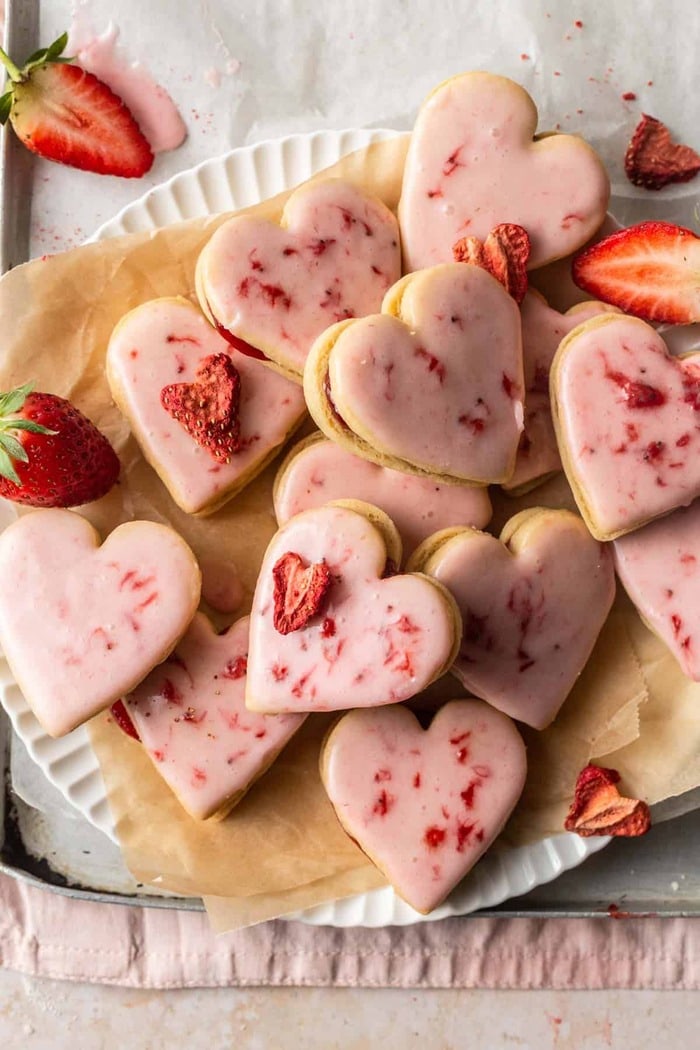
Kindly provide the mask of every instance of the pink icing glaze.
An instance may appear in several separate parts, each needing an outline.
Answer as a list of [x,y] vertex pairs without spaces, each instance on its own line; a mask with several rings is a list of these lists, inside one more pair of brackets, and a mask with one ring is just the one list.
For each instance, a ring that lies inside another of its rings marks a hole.
[[525,428],[520,440],[515,471],[504,487],[510,489],[533,484],[562,469],[551,414],[549,392],[549,372],[552,361],[562,338],[580,324],[594,316],[615,309],[598,302],[586,302],[574,307],[570,312],[563,314],[553,309],[538,294],[529,291],[521,304],[521,314],[526,397],[525,404]]
[[[380,534],[364,515],[345,508],[328,506],[304,512],[289,521],[274,537],[266,552],[254,597],[251,618],[247,703],[249,708],[268,713],[346,709],[398,702],[415,695],[440,672],[451,656],[455,628],[444,598],[424,579],[413,574],[381,579],[386,565],[386,549]],[[308,564],[325,561],[333,578],[326,600],[318,613],[305,627],[284,636],[273,627],[273,565],[287,552],[295,552]]]
[[203,251],[198,265],[200,294],[206,296],[206,307],[222,327],[256,347],[289,370],[301,374],[311,342],[330,324],[348,317],[365,315],[379,308],[384,292],[400,277],[400,249],[396,218],[381,202],[347,182],[331,179],[301,188],[290,197],[284,211],[282,226],[249,216],[235,217],[219,228]]
[[331,733],[324,754],[324,784],[342,825],[386,875],[400,896],[424,914],[436,907],[473,866],[499,834],[523,790],[526,773],[526,750],[513,722],[484,703],[472,700],[448,702],[437,714],[426,732],[409,710],[396,706],[373,711],[354,711],[343,717]]
[[625,589],[646,622],[667,646],[688,677],[700,682],[700,500],[615,541],[613,545],[616,571]]
[[673,509],[691,502],[700,492],[700,353],[682,360],[671,358],[661,337],[644,322],[623,316],[591,329],[572,340],[556,360],[554,388],[562,440],[566,447],[565,467],[577,499],[599,538],[613,538]]
[[532,143],[538,117],[533,102],[524,90],[508,79],[485,73],[469,73],[448,80],[430,95],[419,112],[407,154],[399,213],[406,269],[414,270],[450,260],[454,243],[466,235],[474,235],[483,240],[496,225],[506,222],[519,224],[527,230],[532,244],[529,269],[568,254],[582,246],[602,223],[609,196],[609,184],[603,165],[593,151],[578,137],[557,135]]
[[202,574],[202,598],[215,611],[223,613],[233,613],[242,605],[244,597],[244,588],[235,564],[231,561],[213,558],[204,558],[199,560]]
[[153,671],[125,700],[127,710],[156,768],[191,815],[198,819],[205,819],[222,809],[232,797],[245,790],[256,777],[267,768],[305,719],[303,715],[264,716],[247,711],[244,701],[248,644],[248,618],[241,619],[223,634],[216,634],[209,620],[199,612],[171,657]]
[[243,355],[235,354],[235,366],[241,376],[241,447],[228,464],[216,461],[161,405],[161,389],[168,384],[193,381],[200,362],[210,354],[231,353],[229,345],[213,330],[198,310],[185,300],[158,299],[135,309],[117,326],[110,341],[107,356],[107,368],[110,384],[128,418],[144,453],[164,481],[176,502],[185,510],[195,513],[226,498],[226,491],[240,489],[243,475],[251,474],[282,443],[306,411],[303,396],[297,385]]
[[406,556],[430,534],[451,525],[471,525],[482,529],[491,518],[491,505],[486,488],[439,484],[432,480],[381,467],[354,455],[330,441],[320,440],[301,449],[281,471],[277,478],[274,495],[275,511],[278,523],[282,525],[297,513],[339,499],[358,499],[378,506],[388,514],[400,532]]
[[506,480],[511,474],[523,419],[523,388],[520,320],[518,307],[499,282],[479,267],[452,263],[413,276],[401,299],[401,319],[382,314],[363,319],[347,327],[334,344],[329,363],[330,396],[339,414],[358,435],[375,448],[429,472],[483,483]]
[[85,520],[71,511],[41,510],[22,517],[0,536],[0,571],[14,584],[0,595],[0,643],[21,689],[43,727],[53,736],[60,736],[99,712],[133,687],[169,652],[184,632],[196,608],[200,592],[199,572],[191,551],[172,529],[150,522],[132,522],[119,526],[99,548],[97,534]]
[[428,562],[425,570],[449,588],[456,599],[463,618],[464,630],[460,653],[452,669],[468,690],[507,714],[540,730],[552,721],[586,663],[611,606],[615,591],[613,564],[608,549],[590,537],[581,519],[567,511],[539,511],[525,525],[512,550],[495,537],[470,530],[446,542]]
[[140,62],[130,62],[116,51],[119,34],[119,28],[111,23],[102,35],[97,36],[79,19],[75,19],[71,28],[67,53],[75,56],[80,65],[106,83],[125,103],[139,125],[154,153],[175,149],[184,141],[187,131],[183,120],[174,102],[166,90],[154,80]]

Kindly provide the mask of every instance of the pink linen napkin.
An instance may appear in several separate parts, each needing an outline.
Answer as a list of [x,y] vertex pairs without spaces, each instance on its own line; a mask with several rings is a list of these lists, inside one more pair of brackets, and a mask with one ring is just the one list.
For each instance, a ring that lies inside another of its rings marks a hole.
[[584,989],[617,988],[700,989],[700,924],[692,919],[526,919],[461,918],[379,930],[316,928],[293,922],[276,921],[218,936],[213,934],[204,913],[81,902],[30,886],[6,876],[0,876],[0,965],[32,975],[83,982],[151,988],[242,986],[321,986],[435,988],[529,988]]

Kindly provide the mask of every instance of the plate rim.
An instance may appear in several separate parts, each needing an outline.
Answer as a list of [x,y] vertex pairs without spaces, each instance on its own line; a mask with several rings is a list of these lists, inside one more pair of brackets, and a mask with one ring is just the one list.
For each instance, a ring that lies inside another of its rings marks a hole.
[[[443,904],[426,916],[416,912],[388,886],[332,901],[301,911],[292,912],[285,916],[311,925],[358,926],[373,928],[437,921],[446,917],[468,915],[486,908],[492,908],[556,878],[608,844],[610,838],[584,839],[572,833],[562,832],[526,845],[489,851]],[[99,761],[91,745],[87,726],[83,724],[65,737],[55,740],[43,731],[21,693],[4,656],[0,663],[0,698],[16,732],[30,755],[50,782],[74,808],[119,846]],[[409,133],[385,128],[325,129],[267,138],[258,142],[233,148],[181,171],[150,188],[100,225],[84,243],[90,244],[128,233],[123,227],[123,218],[146,208],[153,199],[172,197],[174,188],[185,187],[210,170],[223,174],[229,193],[234,192],[225,167],[233,159],[307,143],[326,140],[337,144],[337,159],[355,149]],[[87,781],[93,788],[93,798],[87,801],[70,796],[76,780],[67,785],[55,768],[73,755],[79,755],[83,765],[77,784]],[[463,890],[466,882],[477,884],[471,891],[483,898],[484,864],[486,857],[501,883],[500,890],[466,907],[451,902]],[[513,873],[503,871],[503,855],[520,867],[523,878],[517,888],[512,885]],[[285,178],[285,188],[290,190],[322,167],[295,179]],[[53,758],[48,758],[36,749],[48,740],[45,750],[57,752]],[[347,138],[359,140],[351,149],[342,151],[341,144]],[[196,210],[185,219],[215,214],[212,210]],[[142,228],[156,230],[161,226],[146,212],[149,222]],[[549,871],[543,872],[541,864],[549,860]]]

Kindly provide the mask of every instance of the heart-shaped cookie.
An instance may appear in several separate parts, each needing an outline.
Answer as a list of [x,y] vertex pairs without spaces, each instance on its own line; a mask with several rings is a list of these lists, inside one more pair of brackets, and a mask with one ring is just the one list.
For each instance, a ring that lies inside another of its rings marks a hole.
[[279,225],[253,216],[235,216],[218,229],[199,256],[196,275],[197,292],[202,309],[239,349],[256,354],[299,382],[306,358],[312,342],[326,327],[345,318],[362,316],[378,310],[384,293],[400,277],[401,265],[398,226],[393,213],[379,200],[344,180],[328,179],[300,186],[287,200]]
[[473,529],[449,529],[427,540],[409,561],[409,568],[425,571],[446,586],[455,597],[463,619],[464,629],[460,651],[452,670],[468,690],[514,718],[537,729],[544,729],[554,718],[587,661],[612,604],[616,587],[610,551],[591,537],[581,519],[568,511],[534,508],[515,515],[504,528],[499,539]]
[[277,532],[265,554],[254,597],[251,618],[246,704],[250,709],[267,713],[323,711],[396,703],[416,694],[450,667],[458,646],[461,626],[455,603],[442,585],[421,575],[396,575],[385,578],[400,563],[401,547],[398,532],[383,512],[364,503],[347,501],[298,514]]
[[399,530],[405,557],[429,535],[450,525],[471,525],[478,528],[485,527],[491,517],[491,505],[487,488],[459,485],[444,485],[428,479],[382,467],[354,455],[338,445],[317,435],[312,435],[293,447],[280,468],[275,481],[273,496],[277,521],[281,526],[296,514],[335,500],[354,499],[378,506],[389,516]]
[[680,509],[628,535],[618,538],[613,544],[615,568],[622,584],[644,620],[666,645],[688,677],[700,682],[700,500],[688,507]]
[[196,420],[188,427],[185,415],[190,403],[174,396],[179,388],[197,389],[203,367],[214,358],[231,355],[230,347],[192,304],[182,298],[166,298],[149,301],[128,313],[114,329],[107,352],[107,375],[114,400],[127,419],[143,453],[163,481],[175,502],[187,513],[209,514],[237,493],[262,470],[305,416],[304,398],[297,385],[241,354],[235,355],[235,373],[240,388],[238,409],[234,423],[236,441],[225,448],[225,456],[217,455],[217,446],[196,438]]
[[144,520],[121,524],[100,546],[97,531],[81,516],[65,510],[40,510],[16,520],[0,537],[0,571],[11,584],[0,595],[0,642],[13,674],[39,722],[51,736],[59,737],[104,709],[134,687],[171,652],[191,622],[200,598],[200,573],[193,554],[183,540],[169,527]]
[[596,301],[584,302],[574,306],[564,314],[552,309],[538,293],[531,290],[526,295],[521,305],[522,339],[525,380],[525,425],[520,440],[514,473],[503,486],[505,490],[519,494],[525,492],[546,480],[548,476],[562,469],[552,420],[549,393],[549,374],[552,361],[561,340],[575,327],[593,317],[615,309]]
[[515,223],[525,228],[531,240],[530,270],[570,253],[581,247],[603,222],[609,197],[609,179],[597,154],[578,136],[550,134],[535,137],[538,110],[525,90],[511,80],[483,72],[472,72],[449,78],[430,94],[420,110],[412,135],[405,166],[399,212],[405,268],[413,271],[452,259],[452,247],[461,237],[473,235],[482,240],[500,223]]
[[551,369],[552,411],[562,463],[577,502],[592,534],[603,540],[614,539],[678,507],[688,505],[700,492],[700,353],[672,359],[661,336],[645,322],[628,316],[602,315],[578,327],[562,341]]
[[126,709],[154,765],[185,808],[196,819],[225,816],[269,766],[304,721],[305,715],[264,716],[247,711],[244,701],[248,650],[248,618],[243,618],[219,635],[205,615],[198,613],[173,653],[124,700]]
[[450,701],[438,711],[426,732],[411,711],[399,706],[370,711],[353,711],[342,717],[328,735],[322,752],[321,769],[323,782],[341,825],[389,879],[397,893],[419,912],[427,914],[437,906],[462,879],[499,834],[523,790],[527,768],[524,744],[512,721],[479,700]]
[[315,342],[305,368],[304,389],[309,410],[323,433],[351,452],[383,466],[440,480],[481,484],[507,481],[512,473],[523,420],[523,383],[520,314],[516,303],[497,280],[479,266],[451,263],[406,276],[387,293],[381,314],[334,325]]

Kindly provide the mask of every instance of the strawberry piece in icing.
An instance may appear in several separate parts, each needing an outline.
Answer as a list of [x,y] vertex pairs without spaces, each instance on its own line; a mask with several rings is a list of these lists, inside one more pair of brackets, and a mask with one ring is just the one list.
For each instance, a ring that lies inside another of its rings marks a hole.
[[[456,611],[443,591],[424,578],[412,575],[383,576],[388,555],[382,526],[374,525],[363,512],[340,505],[329,505],[293,517],[272,539],[263,561],[252,605],[247,700],[250,709],[269,713],[334,710],[399,702],[416,694],[450,665],[456,642]],[[313,617],[304,627],[282,635],[275,625],[276,608],[273,566],[291,550],[307,565],[325,565],[333,579],[319,615]],[[366,508],[379,520],[384,516],[375,508]]]
[[[172,386],[176,388],[198,383],[197,374],[204,361],[231,357],[227,343],[211,327],[201,313],[185,299],[166,298],[149,301],[126,315],[113,331],[107,354],[107,372],[112,394],[127,419],[146,459],[150,462],[181,509],[191,513],[209,513],[239,491],[258,473],[305,415],[304,399],[299,387],[255,361],[238,354],[230,368],[240,377],[240,404],[236,413],[235,442],[225,448],[224,461],[219,461],[173,417],[161,402],[161,391]],[[226,398],[230,409],[234,408],[233,397]]]
[[646,623],[664,642],[689,678],[700,681],[700,500],[617,540],[613,544],[616,571],[625,589]]
[[505,527],[500,539],[468,528],[441,541],[439,535],[426,542],[427,558],[416,552],[415,564],[447,586],[457,600],[464,624],[461,648],[452,670],[468,690],[513,717],[537,729],[544,729],[554,718],[587,661],[612,604],[616,587],[610,551],[591,537],[580,519],[569,511],[534,509],[517,514]]
[[357,453],[385,466],[444,479],[483,483],[507,480],[512,472],[523,419],[523,390],[520,318],[516,303],[497,280],[481,268],[451,263],[405,277],[386,297],[382,314],[338,326],[317,342],[307,363],[305,386],[310,411],[325,434]]
[[140,682],[172,649],[187,628],[200,597],[200,575],[194,556],[183,540],[168,526],[142,521],[120,525],[102,544],[92,526],[79,515],[63,510],[40,510],[16,520],[0,537],[0,568],[14,584],[0,596],[0,643],[17,682],[41,724],[51,736],[61,736],[109,706]]
[[399,212],[405,267],[412,271],[452,259],[452,247],[459,238],[472,235],[483,241],[499,223],[515,223],[527,230],[532,246],[530,269],[567,255],[582,246],[602,223],[609,196],[609,185],[603,164],[591,148],[579,137],[556,134],[533,140],[537,124],[537,112],[531,97],[518,85],[508,79],[477,71],[453,77],[434,90],[421,108],[413,132],[406,161]]
[[288,198],[280,225],[250,216],[233,217],[216,232],[202,252],[197,269],[197,287],[202,307],[220,327],[259,351],[290,375],[301,376],[310,344],[329,325],[349,317],[358,317],[378,310],[385,291],[400,277],[401,267],[398,226],[392,213],[382,202],[344,180],[332,179],[306,184]]
[[171,657],[153,671],[125,700],[127,710],[155,767],[190,814],[198,820],[222,814],[240,799],[253,782],[267,769],[304,721],[304,715],[264,716],[246,710],[244,701],[247,669],[248,618],[240,620],[222,634],[217,634],[206,617],[199,612]]
[[166,411],[183,426],[199,445],[209,451],[214,459],[227,464],[240,447],[240,419],[239,412],[241,379],[228,354],[220,353],[205,358],[199,363],[193,383],[178,383],[165,386],[161,392],[161,402]]
[[563,314],[551,308],[538,293],[529,291],[521,305],[521,313],[525,386],[525,427],[520,439],[515,471],[503,487],[507,490],[531,488],[549,475],[562,469],[551,414],[549,390],[549,372],[557,349],[563,337],[580,324],[599,314],[614,311],[611,307],[594,301],[582,303]]
[[429,534],[451,525],[472,525],[478,528],[486,527],[491,516],[491,506],[487,488],[440,484],[431,479],[410,475],[374,464],[351,453],[329,440],[313,440],[300,443],[290,454],[277,476],[274,489],[275,513],[279,524],[283,525],[296,514],[337,499],[357,499],[379,506],[393,521],[400,533],[405,553],[409,554]]
[[303,628],[318,614],[323,604],[332,581],[332,576],[325,562],[316,563],[305,566],[302,558],[294,552],[285,552],[272,567],[274,608],[273,620],[275,628],[279,633],[285,635]]
[[592,533],[602,539],[612,539],[695,499],[700,493],[700,353],[681,359],[671,358],[660,335],[642,321],[626,316],[605,316],[588,322],[563,341],[553,365],[554,416],[564,466],[579,506]]
[[324,784],[341,824],[389,879],[398,894],[422,914],[432,911],[476,863],[500,832],[523,790],[526,772],[525,747],[512,721],[479,700],[447,702],[425,732],[411,712],[398,706],[371,711],[353,711],[344,716],[331,731],[324,748],[321,767]]

